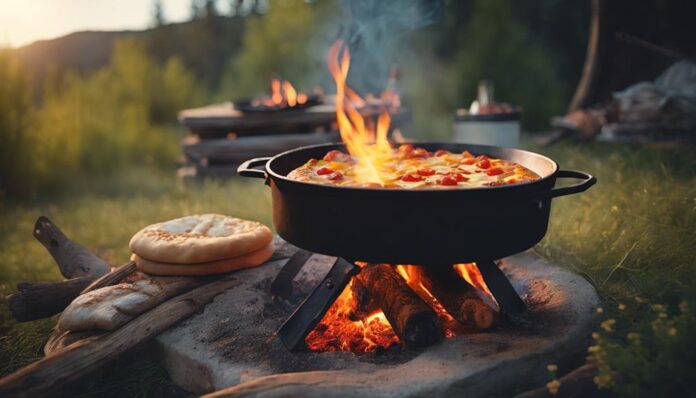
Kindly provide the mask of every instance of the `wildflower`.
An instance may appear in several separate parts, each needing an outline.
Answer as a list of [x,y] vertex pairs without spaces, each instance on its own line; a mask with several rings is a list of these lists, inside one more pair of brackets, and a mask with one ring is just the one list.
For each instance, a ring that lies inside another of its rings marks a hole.
[[656,312],[664,312],[665,308],[664,305],[660,304],[654,304],[653,306],[652,304],[652,309]]
[[626,309],[626,305],[622,303],[619,303],[618,305],[618,309],[622,311]]
[[595,354],[599,352],[600,351],[600,347],[597,345],[593,345],[589,347],[588,348],[588,352],[591,353]]
[[600,337],[599,333],[595,332],[592,333],[592,338],[596,340],[598,340]]
[[602,307],[597,307],[596,310],[597,313],[602,314],[604,311]]
[[614,327],[616,322],[615,319],[609,319],[604,321],[600,324],[601,328],[608,332],[612,332],[614,331]]
[[673,327],[672,327],[668,329],[668,335],[671,336],[676,336],[677,332],[677,329]]
[[627,334],[627,338],[631,341],[635,343],[638,343],[640,339],[640,335],[638,333],[634,332],[631,332]]
[[603,374],[596,376],[592,379],[598,387],[601,388],[608,387],[611,383],[612,379],[611,375],[607,374]]
[[679,308],[681,313],[685,313],[689,311],[689,309],[687,301],[683,301],[679,303]]
[[665,319],[667,318],[667,314],[663,312],[660,312],[658,315],[659,318],[661,319]]
[[554,379],[546,384],[546,386],[548,390],[551,395],[555,395],[557,394],[561,384],[558,380]]
[[556,372],[558,370],[558,366],[555,364],[551,364],[547,365],[547,370],[550,372]]

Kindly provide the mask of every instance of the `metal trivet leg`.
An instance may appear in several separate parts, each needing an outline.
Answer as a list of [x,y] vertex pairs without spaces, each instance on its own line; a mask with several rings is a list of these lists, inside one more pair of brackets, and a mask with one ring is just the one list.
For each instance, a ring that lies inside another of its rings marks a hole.
[[291,299],[293,290],[292,282],[299,272],[307,262],[313,253],[303,249],[299,249],[296,253],[291,256],[271,284],[270,290],[273,297],[280,297],[286,299]]
[[500,269],[495,262],[491,260],[485,261],[475,261],[488,288],[496,299],[502,313],[513,315],[525,311],[526,307],[523,301],[514,289],[509,280]]
[[326,312],[350,281],[352,277],[360,271],[359,267],[341,258],[338,258],[324,279],[300,305],[278,331],[278,336],[287,349],[294,351],[306,348],[305,338],[321,320]]

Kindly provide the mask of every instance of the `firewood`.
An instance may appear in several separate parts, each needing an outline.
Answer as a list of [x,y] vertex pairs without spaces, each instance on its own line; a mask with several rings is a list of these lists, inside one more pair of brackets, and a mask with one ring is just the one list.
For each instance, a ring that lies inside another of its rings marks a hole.
[[485,302],[479,295],[474,287],[461,277],[455,274],[451,268],[440,270],[423,268],[421,271],[424,277],[426,287],[448,312],[452,316],[461,323],[482,330],[488,329],[495,324],[498,318],[498,313],[488,305]]
[[351,303],[352,307],[349,313],[349,318],[354,321],[360,320],[368,316],[373,312],[379,309],[375,301],[361,281],[356,278],[352,278],[350,287],[352,296],[352,301]]
[[81,245],[71,240],[53,223],[46,216],[41,216],[36,221],[33,233],[34,237],[42,243],[52,256],[59,267],[62,274],[65,278],[88,277],[86,276],[98,277],[107,273],[110,269],[109,265],[103,260],[93,254]]
[[19,321],[31,321],[51,316],[61,312],[77,297],[82,293],[102,287],[116,284],[136,269],[135,264],[128,263],[123,266],[115,269],[111,272],[99,278],[95,276],[87,276],[59,282],[25,283],[17,284],[18,292],[12,294],[7,297],[9,310],[15,319]]
[[12,294],[7,297],[8,305],[10,311],[14,318],[19,321],[30,321],[51,316],[60,312],[64,309],[86,288],[96,279],[93,277],[81,277],[59,282],[29,283],[21,283],[17,284],[18,292]]
[[54,329],[44,346],[44,355],[49,356],[72,344],[85,340],[93,340],[102,336],[109,332],[92,330],[90,331],[61,331],[57,329]]
[[47,396],[53,394],[66,384],[85,376],[125,352],[140,344],[153,338],[182,320],[189,317],[222,292],[241,283],[237,278],[227,277],[178,296],[137,317],[116,331],[95,339],[89,339],[78,342],[58,351],[53,354],[25,367],[10,375],[0,379],[0,397],[24,397]]
[[82,291],[80,294],[85,294],[85,293],[105,287],[117,284],[127,276],[131,274],[137,270],[137,266],[134,261],[131,261],[119,267],[114,269],[110,272],[97,279]]
[[435,343],[442,338],[442,327],[439,319],[433,310],[414,292],[410,288],[405,281],[391,266],[384,264],[367,264],[356,277],[364,285],[381,309],[400,340],[408,347],[417,348],[424,347]]

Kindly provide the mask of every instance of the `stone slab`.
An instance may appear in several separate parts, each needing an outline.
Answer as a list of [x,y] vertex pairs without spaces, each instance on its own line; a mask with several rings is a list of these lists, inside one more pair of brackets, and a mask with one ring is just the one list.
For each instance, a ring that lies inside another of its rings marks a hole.
[[[359,355],[343,352],[321,353],[311,352],[289,353],[273,334],[299,302],[275,304],[268,293],[268,285],[287,259],[276,259],[261,267],[243,271],[236,274],[244,283],[219,296],[200,313],[158,337],[156,343],[162,363],[175,383],[190,392],[201,393],[232,387],[228,392],[241,396],[260,396],[349,397],[358,395],[376,397],[441,396],[492,396],[541,384],[547,380],[546,364],[559,362],[582,353],[597,319],[594,309],[599,303],[595,289],[580,276],[552,264],[528,251],[502,260],[501,267],[528,305],[528,310],[521,318],[488,332],[456,336],[421,351],[398,349],[375,354]],[[314,255],[295,281],[301,298],[325,275],[332,261],[330,257]]]

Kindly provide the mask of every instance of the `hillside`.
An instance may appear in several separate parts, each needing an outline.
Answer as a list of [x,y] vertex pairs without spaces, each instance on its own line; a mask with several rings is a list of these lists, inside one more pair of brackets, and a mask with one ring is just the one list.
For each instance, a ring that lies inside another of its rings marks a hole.
[[119,39],[134,38],[145,42],[153,56],[161,60],[171,56],[178,56],[193,70],[197,77],[211,85],[216,85],[228,59],[240,49],[244,32],[244,17],[215,17],[165,25],[140,31],[85,31],[72,33],[59,38],[38,41],[14,50],[18,58],[31,77],[35,92],[39,93],[47,77],[53,74],[60,75],[69,70],[82,74],[87,74],[109,63],[114,41]]

